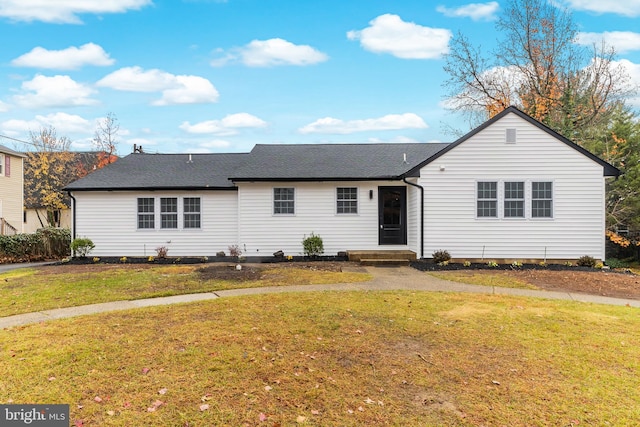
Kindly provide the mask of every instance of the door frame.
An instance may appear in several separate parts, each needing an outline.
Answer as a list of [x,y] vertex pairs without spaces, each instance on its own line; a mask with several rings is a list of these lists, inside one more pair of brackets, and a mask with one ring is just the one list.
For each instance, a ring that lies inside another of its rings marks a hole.
[[[378,189],[378,245],[407,245],[407,186],[379,186]],[[383,195],[385,191],[400,191],[401,198],[400,203],[400,234],[396,241],[388,241],[389,238],[385,235],[385,229],[383,209],[384,210]]]

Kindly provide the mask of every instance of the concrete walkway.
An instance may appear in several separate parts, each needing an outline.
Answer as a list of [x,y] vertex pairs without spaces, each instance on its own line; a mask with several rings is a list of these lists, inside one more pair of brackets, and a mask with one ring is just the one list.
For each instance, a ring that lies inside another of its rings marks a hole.
[[352,267],[349,271],[367,272],[373,275],[373,280],[367,282],[318,285],[308,285],[277,287],[268,287],[226,290],[214,292],[182,295],[125,301],[120,301],[49,310],[0,318],[0,329],[46,321],[100,313],[146,307],[202,301],[225,297],[234,297],[248,295],[295,292],[338,291],[377,291],[406,290],[440,292],[456,292],[520,296],[549,299],[575,301],[589,303],[625,306],[640,308],[640,300],[615,298],[575,293],[520,289],[472,285],[439,279],[409,267]]

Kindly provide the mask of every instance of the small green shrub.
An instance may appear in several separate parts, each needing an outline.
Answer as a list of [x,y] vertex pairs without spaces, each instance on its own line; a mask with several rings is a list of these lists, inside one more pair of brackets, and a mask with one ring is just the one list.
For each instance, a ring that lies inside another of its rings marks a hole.
[[488,261],[486,265],[491,268],[496,268],[498,267],[498,263],[495,261]]
[[471,262],[467,260],[465,262],[464,260],[463,266],[467,268],[471,266]]
[[305,256],[312,257],[318,256],[324,253],[324,249],[323,242],[322,238],[320,236],[316,235],[312,232],[310,236],[303,238],[302,245],[303,245],[303,249]]
[[86,257],[95,247],[95,246],[91,239],[85,237],[83,238],[78,238],[74,239],[71,243],[71,249],[75,256],[82,258]]
[[447,250],[437,250],[433,252],[432,256],[434,263],[439,264],[443,262],[448,262],[451,260],[451,256]]
[[615,258],[610,258],[606,260],[606,265],[613,269],[624,268],[628,268],[629,264],[623,260],[622,260]]
[[586,255],[581,257],[577,260],[577,265],[583,267],[587,267],[594,268],[596,265],[596,261],[593,257]]

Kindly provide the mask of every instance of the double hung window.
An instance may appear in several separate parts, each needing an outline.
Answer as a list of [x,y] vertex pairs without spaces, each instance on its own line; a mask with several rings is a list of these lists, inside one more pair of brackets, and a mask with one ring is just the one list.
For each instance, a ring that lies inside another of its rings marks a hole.
[[497,182],[477,182],[477,216],[482,218],[493,217],[497,217]]
[[533,218],[551,218],[553,214],[553,208],[552,210],[553,200],[552,182],[532,182],[532,199],[531,212]]
[[337,187],[337,214],[358,214],[358,189],[354,187]]
[[138,229],[151,229],[155,228],[155,219],[154,198],[137,198],[137,218]]
[[273,188],[273,213],[276,215],[291,215],[295,214],[295,188]]

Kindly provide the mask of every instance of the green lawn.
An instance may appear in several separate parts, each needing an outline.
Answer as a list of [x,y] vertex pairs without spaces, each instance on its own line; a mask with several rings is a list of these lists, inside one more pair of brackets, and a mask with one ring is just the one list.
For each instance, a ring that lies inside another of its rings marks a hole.
[[0,403],[69,403],[73,425],[92,426],[290,426],[294,425],[331,426],[391,425],[396,426],[533,426],[636,425],[640,417],[640,318],[638,309],[500,296],[410,292],[328,292],[316,293],[258,295],[89,316],[0,330]]
[[259,279],[250,281],[216,280],[204,278],[197,271],[205,265],[127,265],[103,265],[97,264],[82,266],[52,266],[30,269],[20,269],[0,274],[0,317],[50,309],[113,301],[139,299],[192,293],[211,292],[226,289],[262,286],[277,286],[355,282],[370,280],[370,274],[322,271],[294,268],[290,266],[285,268],[275,267],[267,268]]

